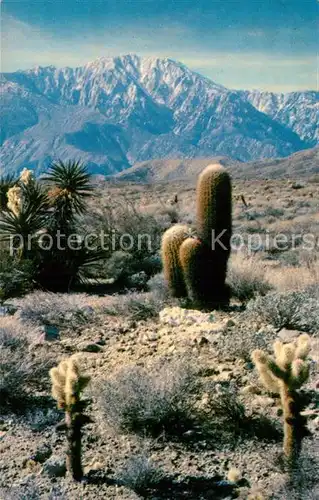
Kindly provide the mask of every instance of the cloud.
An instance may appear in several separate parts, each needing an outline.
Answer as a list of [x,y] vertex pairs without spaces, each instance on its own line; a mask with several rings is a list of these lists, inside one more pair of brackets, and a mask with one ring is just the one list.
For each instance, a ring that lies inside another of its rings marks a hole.
[[313,67],[316,59],[315,56],[303,57],[298,57],[274,56],[262,53],[255,52],[225,53],[215,53],[213,52],[204,56],[202,54],[198,57],[190,55],[185,56],[181,55],[180,60],[185,64],[192,67],[208,68],[221,67],[231,67],[240,69],[249,68],[290,68]]
[[[139,28],[132,26],[124,30],[117,30],[113,27],[106,31],[87,34],[80,32],[71,33],[68,38],[51,33],[49,30],[22,22],[11,15],[3,14],[1,21],[1,39],[2,71],[12,71],[38,66],[55,65],[59,67],[68,66],[74,67],[82,65],[99,57],[112,56],[135,52],[143,56],[152,56],[167,57],[180,61],[194,70],[230,88],[258,88],[281,91],[316,88],[318,86],[316,74],[316,56],[309,54],[302,56],[294,53],[290,54],[270,53],[264,50],[233,50],[209,49],[192,40],[186,27],[177,22],[168,25],[160,23],[155,31],[147,25]],[[261,37],[263,32],[257,30],[253,36]]]

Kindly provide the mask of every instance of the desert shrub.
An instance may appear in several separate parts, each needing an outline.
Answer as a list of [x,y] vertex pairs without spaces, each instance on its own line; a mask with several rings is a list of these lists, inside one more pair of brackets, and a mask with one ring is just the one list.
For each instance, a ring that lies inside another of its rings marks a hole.
[[12,297],[16,297],[25,294],[33,288],[35,284],[34,278],[35,276],[35,268],[34,263],[30,260],[20,260],[14,257],[10,257],[9,252],[2,251],[0,257],[1,257],[0,264],[0,302]]
[[139,454],[131,457],[126,460],[121,469],[116,476],[117,483],[126,487],[144,496],[147,492],[157,486],[160,481],[164,478],[163,472],[157,467],[155,465],[151,459],[144,454]]
[[236,391],[233,387],[225,388],[219,387],[217,391],[214,383],[209,392],[210,395],[209,400],[209,408],[212,420],[211,421],[212,427],[216,428],[224,428],[226,432],[234,433],[238,433],[246,424],[246,418],[245,407],[239,399]]
[[319,300],[314,295],[316,289],[310,287],[302,291],[295,291],[288,293],[270,293],[263,297],[258,297],[254,300],[250,301],[247,306],[247,312],[257,317],[263,321],[271,324],[279,329],[284,327],[314,333],[318,331],[319,327]]
[[42,356],[39,348],[38,355],[35,359],[32,352],[32,344],[40,340],[40,333],[38,329],[27,329],[15,319],[11,317],[2,317],[0,323],[0,404],[5,405],[14,401],[21,401],[27,392],[33,387],[41,387],[45,382],[42,375],[46,373],[49,366],[48,359],[44,353]]
[[148,290],[153,294],[154,298],[162,304],[166,304],[170,299],[170,294],[167,282],[165,281],[163,273],[159,273],[150,278],[150,279],[147,283]]
[[[44,498],[43,493],[40,488],[37,480],[33,478],[28,477],[22,480],[18,483],[9,488],[0,488],[0,498],[3,500],[40,500]],[[48,500],[66,500],[67,497],[63,488],[59,486],[53,486],[50,491],[44,496]]]
[[133,197],[125,191],[114,199],[110,197],[104,200],[104,205],[93,213],[84,217],[85,225],[90,232],[105,235],[106,247],[106,261],[87,269],[90,275],[97,278],[113,278],[124,287],[135,287],[134,281],[133,284],[130,276],[144,272],[146,276],[146,280],[161,270],[161,262],[159,256],[161,237],[164,230],[171,225],[170,219],[163,219],[162,211],[158,208],[156,214],[146,213],[144,205],[139,205]]
[[122,295],[113,296],[109,304],[105,309],[106,313],[116,316],[126,316],[133,320],[145,320],[157,317],[160,311],[165,307],[166,301],[166,297],[159,297],[156,293],[150,292],[138,293],[140,292],[129,292]]
[[26,421],[28,425],[33,432],[41,432],[47,428],[52,427],[61,422],[61,412],[54,406],[53,408],[37,407],[26,413],[25,418],[26,416]]
[[250,439],[259,438],[267,441],[278,440],[282,437],[276,422],[272,422],[266,415],[255,414],[247,409],[239,397],[238,391],[235,385],[231,385],[227,387],[223,387],[218,384],[214,383],[208,387],[208,398],[206,410],[207,416],[205,420],[202,420],[203,424],[203,430],[206,431],[207,435],[211,435],[214,441],[227,442],[232,445],[235,445],[238,439]]
[[13,300],[12,303],[18,307],[16,315],[22,322],[36,325],[51,324],[58,326],[62,326],[75,327],[88,321],[92,318],[94,311],[88,304],[89,298],[86,294],[66,294],[46,292],[35,291],[22,298]]
[[271,216],[276,218],[276,219],[284,215],[285,213],[284,209],[280,208],[276,208],[269,206],[264,210],[264,216]]
[[245,313],[242,314],[242,321],[239,320],[237,327],[235,336],[232,329],[226,331],[221,338],[218,339],[214,345],[220,356],[224,359],[232,358],[235,360],[239,358],[247,362],[251,362],[251,352],[256,349],[267,350],[268,346],[276,339],[277,335],[275,328],[267,326],[258,330],[253,327],[250,322],[246,323],[245,320]]
[[192,407],[193,393],[196,383],[194,372],[184,363],[174,363],[164,362],[164,364],[158,364],[149,370],[138,367],[132,367],[126,368],[119,372],[114,377],[100,383],[98,389],[100,395],[99,399],[101,408],[106,419],[111,425],[123,431],[154,435],[164,432],[170,435],[183,433],[192,419]]
[[245,302],[253,298],[258,295],[264,295],[269,292],[272,288],[271,284],[266,280],[266,268],[260,260],[253,256],[246,256],[239,254],[235,254],[230,261],[227,277],[227,281],[232,290],[232,294],[241,301]]

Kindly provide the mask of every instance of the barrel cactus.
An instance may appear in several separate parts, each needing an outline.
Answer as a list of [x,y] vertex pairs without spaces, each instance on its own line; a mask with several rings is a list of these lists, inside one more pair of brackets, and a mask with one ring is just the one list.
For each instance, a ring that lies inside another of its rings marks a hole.
[[190,233],[186,226],[177,225],[167,231],[164,235],[162,245],[162,252],[164,273],[174,296],[181,297],[187,295],[193,306],[200,308],[214,308],[226,305],[229,301],[229,289],[225,283],[227,270],[227,264],[230,253],[230,243],[232,228],[232,216],[231,183],[230,177],[226,170],[220,165],[209,165],[203,170],[198,179],[196,196],[197,214],[196,233],[195,237],[189,237]]

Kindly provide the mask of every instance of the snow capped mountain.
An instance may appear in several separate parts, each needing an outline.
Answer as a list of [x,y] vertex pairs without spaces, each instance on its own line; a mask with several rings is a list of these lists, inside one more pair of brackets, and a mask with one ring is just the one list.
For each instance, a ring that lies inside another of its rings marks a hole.
[[293,92],[285,94],[277,94],[269,92],[251,91],[241,93],[242,97],[246,98],[255,108],[264,113],[285,126],[293,130],[306,142],[313,146],[319,143],[319,92],[313,91],[309,91]]
[[115,58],[101,58],[78,68],[37,67],[31,70],[2,74],[0,82],[2,113],[0,143],[0,159],[3,170],[18,171],[25,167],[34,168],[38,171],[43,171],[53,159],[79,158],[86,162],[94,173],[107,174],[123,170],[135,162],[159,158],[191,158],[216,155],[226,155],[243,161],[277,156],[285,156],[311,145],[319,139],[314,131],[319,105],[314,92],[306,98],[299,93],[287,99],[292,94],[280,95],[231,91],[192,71],[182,64],[169,59],[141,58],[134,54]]

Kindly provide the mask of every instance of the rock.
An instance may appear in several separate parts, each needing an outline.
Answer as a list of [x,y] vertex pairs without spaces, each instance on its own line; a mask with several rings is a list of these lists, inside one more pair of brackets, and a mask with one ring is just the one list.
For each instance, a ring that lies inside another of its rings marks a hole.
[[96,353],[100,352],[102,350],[101,346],[95,343],[87,342],[80,342],[82,343],[78,344],[77,349],[83,352],[87,352]]
[[80,310],[83,315],[87,318],[91,317],[94,313],[94,309],[90,306],[85,306],[80,309],[82,310]]
[[144,344],[144,343],[153,342],[157,341],[159,337],[157,333],[153,332],[144,332],[146,333],[142,333],[140,337],[140,341]]
[[260,389],[255,385],[251,384],[242,388],[240,392],[243,394],[256,394],[260,393]]
[[274,399],[266,396],[258,396],[253,400],[253,404],[257,406],[264,407],[270,406],[274,406],[276,403]]
[[91,473],[99,470],[103,470],[105,467],[105,466],[101,461],[97,460],[93,460],[90,464],[84,467],[83,471],[86,476],[91,474]]
[[30,458],[32,460],[36,462],[42,463],[46,461],[52,454],[52,450],[50,446],[45,443],[41,443],[37,448],[35,452]]
[[43,467],[42,472],[50,477],[61,477],[65,475],[66,473],[66,469],[65,458],[57,455],[53,455],[55,456],[51,456],[44,464]]
[[214,323],[214,315],[211,313],[204,313],[197,310],[185,309],[178,307],[173,307],[171,308],[164,308],[159,314],[159,318],[161,323],[173,326],[186,325],[190,325],[208,323]]
[[283,328],[279,331],[278,335],[280,339],[284,342],[291,342],[301,334],[301,332],[297,330],[294,330]]
[[225,328],[229,328],[237,325],[236,324],[232,319],[227,319],[229,320],[226,320],[225,324]]

